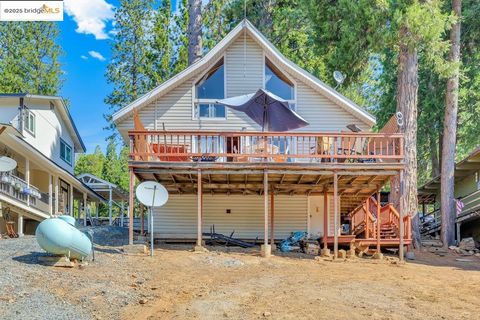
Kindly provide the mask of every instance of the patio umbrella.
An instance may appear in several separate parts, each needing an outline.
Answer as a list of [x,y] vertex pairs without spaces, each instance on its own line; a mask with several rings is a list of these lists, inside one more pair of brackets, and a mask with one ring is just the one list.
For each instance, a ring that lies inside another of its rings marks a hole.
[[262,131],[288,131],[306,126],[310,124],[294,111],[289,108],[287,101],[277,96],[270,92],[260,88],[257,92],[250,94],[219,100],[216,103],[225,105],[235,110],[241,111],[245,113],[258,124],[262,126]]

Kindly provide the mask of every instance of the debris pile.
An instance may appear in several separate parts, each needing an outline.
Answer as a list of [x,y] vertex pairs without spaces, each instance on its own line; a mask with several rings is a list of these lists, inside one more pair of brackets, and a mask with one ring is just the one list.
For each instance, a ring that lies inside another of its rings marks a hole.
[[458,246],[450,246],[449,249],[460,255],[467,256],[475,255],[480,256],[480,250],[476,248],[476,244],[473,238],[469,237],[470,238],[465,238],[461,240]]

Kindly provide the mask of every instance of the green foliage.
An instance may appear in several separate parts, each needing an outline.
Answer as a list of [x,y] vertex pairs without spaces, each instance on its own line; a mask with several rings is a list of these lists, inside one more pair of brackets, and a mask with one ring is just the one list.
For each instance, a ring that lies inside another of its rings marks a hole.
[[84,154],[80,155],[75,164],[75,170],[74,168],[75,175],[79,175],[85,173],[90,173],[98,177],[103,177],[103,170],[105,163],[105,157],[102,152],[99,145],[97,146],[93,154]]
[[50,95],[56,95],[61,87],[62,81],[62,73],[60,68],[59,57],[62,52],[60,46],[56,43],[59,33],[58,25],[52,22],[2,22],[0,25],[0,75],[0,92],[5,93],[26,93]]

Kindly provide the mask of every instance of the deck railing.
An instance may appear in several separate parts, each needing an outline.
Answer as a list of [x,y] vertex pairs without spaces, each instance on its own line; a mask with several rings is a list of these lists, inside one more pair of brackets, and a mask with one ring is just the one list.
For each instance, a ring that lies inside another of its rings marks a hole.
[[37,188],[31,185],[29,187],[26,182],[20,178],[14,175],[8,174],[2,174],[0,177],[0,192],[24,204],[29,205],[38,209],[44,212],[49,212],[48,197],[49,197],[47,193],[43,193]]
[[331,133],[269,132],[221,132],[199,131],[130,131],[130,160],[145,161],[186,162],[192,161],[213,162],[263,162],[267,161],[280,162],[337,162],[360,163],[389,162],[401,162],[403,158],[403,134],[367,133]]

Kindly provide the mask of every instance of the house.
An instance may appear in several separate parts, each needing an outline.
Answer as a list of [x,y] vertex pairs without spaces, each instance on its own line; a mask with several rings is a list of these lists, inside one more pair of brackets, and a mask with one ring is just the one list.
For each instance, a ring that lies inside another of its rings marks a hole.
[[[480,145],[465,158],[455,164],[454,181],[455,179],[454,194],[455,198],[461,202],[459,207],[456,207],[457,215],[455,220],[456,226],[456,235],[457,241],[467,237],[472,237],[478,242],[480,242],[480,181],[479,177],[480,173]],[[437,176],[426,183],[418,189],[419,199],[419,203],[422,208],[421,222],[422,226],[421,231],[423,236],[434,236],[439,234],[441,229],[441,224],[440,201],[441,200],[440,183],[441,176]]]
[[[202,234],[215,225],[215,231],[245,239],[263,239],[268,254],[268,237],[271,243],[289,236],[292,231],[306,231],[313,237],[322,237],[324,246],[333,246],[336,252],[339,244],[350,243],[358,237],[363,237],[363,245],[402,246],[410,240],[402,236],[404,219],[386,212],[388,223],[397,222],[396,238],[377,240],[376,223],[365,202],[393,177],[403,171],[403,134],[371,133],[375,118],[363,109],[283,56],[248,20],[244,20],[201,59],[170,79],[114,114],[113,120],[125,142],[130,145],[130,207],[133,207],[133,187],[135,181],[155,180],[164,185],[171,195],[165,206],[154,211],[154,234],[156,238],[171,239],[197,239],[197,246],[202,244]],[[255,92],[259,89],[265,89],[288,101],[290,108],[310,123],[307,127],[288,132],[262,132],[262,128],[245,114],[218,104],[217,100]],[[351,231],[340,233],[340,225],[352,220],[352,215],[357,217],[355,234]],[[356,133],[346,128],[353,124],[361,131]]]
[[74,176],[75,154],[85,153],[85,147],[77,130],[63,99],[59,97],[27,94],[0,94],[0,155],[14,159],[18,165],[12,172],[0,172],[0,203],[1,207],[0,230],[2,234],[6,232],[6,221],[10,221],[17,234],[34,234],[38,222],[57,214],[66,214],[80,217],[80,212],[92,202],[104,200]]

